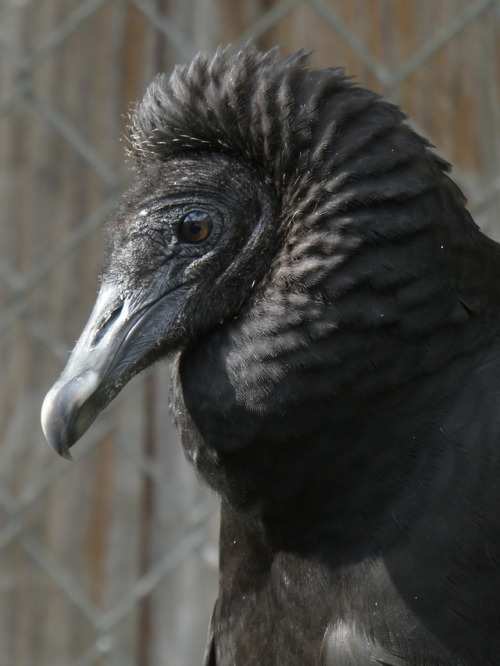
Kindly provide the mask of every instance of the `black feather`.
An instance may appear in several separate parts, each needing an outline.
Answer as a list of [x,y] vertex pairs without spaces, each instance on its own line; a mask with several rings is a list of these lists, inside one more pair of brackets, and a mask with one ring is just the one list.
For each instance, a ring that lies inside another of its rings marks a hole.
[[[335,69],[311,71],[302,52],[281,60],[276,50],[262,54],[250,46],[235,54],[228,48],[156,77],[131,120],[130,135],[137,166],[137,177],[111,224],[111,246],[99,302],[64,374],[48,397],[43,418],[49,438],[63,454],[133,374],[174,350],[172,409],[187,456],[222,499],[220,592],[213,616],[205,663],[211,666],[371,666],[495,666],[500,663],[500,475],[499,335],[500,257],[497,245],[482,235],[465,208],[465,198],[448,176],[449,168],[406,123],[404,113]],[[208,233],[199,243],[187,244],[178,230],[192,212],[196,220],[209,219]]]

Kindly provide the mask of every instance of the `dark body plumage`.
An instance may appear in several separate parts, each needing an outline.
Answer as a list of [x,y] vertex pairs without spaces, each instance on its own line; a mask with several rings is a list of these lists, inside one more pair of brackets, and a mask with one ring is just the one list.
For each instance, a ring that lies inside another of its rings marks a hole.
[[500,493],[499,324],[500,258],[498,246],[481,234],[465,209],[463,196],[447,175],[448,168],[405,123],[402,111],[352,83],[340,70],[308,71],[302,53],[280,61],[275,51],[263,55],[250,47],[237,54],[221,50],[211,59],[200,54],[192,63],[154,81],[132,119],[131,134],[138,175],[112,222],[109,257],[96,307],[62,377],[46,398],[43,419],[48,438],[63,454],[131,377],[158,358],[178,350],[173,369],[173,411],[188,458],[222,500],[220,591],[212,620],[206,663],[212,666],[489,666],[500,664]]

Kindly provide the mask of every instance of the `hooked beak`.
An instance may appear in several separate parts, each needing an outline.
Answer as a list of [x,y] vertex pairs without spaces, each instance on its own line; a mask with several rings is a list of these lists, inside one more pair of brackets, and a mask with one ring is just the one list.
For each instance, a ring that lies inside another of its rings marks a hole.
[[94,309],[60,377],[48,393],[43,403],[41,414],[42,427],[47,440],[57,453],[70,460],[69,449],[86,431],[98,415],[111,401],[132,377],[150,364],[154,356],[159,354],[159,348],[175,312],[174,303],[178,302],[179,293],[182,289],[175,290],[155,300],[135,302],[130,298],[122,298],[112,287],[104,285],[99,293]]

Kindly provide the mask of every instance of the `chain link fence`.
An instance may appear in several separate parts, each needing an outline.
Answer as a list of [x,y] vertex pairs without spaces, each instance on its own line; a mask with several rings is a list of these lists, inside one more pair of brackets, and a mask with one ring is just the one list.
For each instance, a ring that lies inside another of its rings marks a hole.
[[491,236],[500,236],[500,1],[494,0],[66,0],[3,0],[0,9],[0,435],[0,666],[189,666],[201,663],[207,625],[217,586],[217,500],[198,482],[184,458],[168,416],[168,364],[135,378],[76,448],[73,464],[55,458],[44,442],[38,422],[42,397],[59,373],[91,308],[96,287],[103,225],[130,176],[120,141],[132,103],[140,97],[152,75],[220,43],[242,44],[251,39],[264,49],[281,42],[284,54],[302,48],[312,51],[313,66],[343,65],[362,82],[404,106],[416,128],[438,145],[440,153],[456,165],[454,176],[465,191],[477,220]]

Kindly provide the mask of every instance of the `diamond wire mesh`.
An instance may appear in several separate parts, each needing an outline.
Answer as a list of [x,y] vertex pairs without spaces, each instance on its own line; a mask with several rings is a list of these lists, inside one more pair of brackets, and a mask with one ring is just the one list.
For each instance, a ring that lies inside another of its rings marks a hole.
[[418,129],[425,132],[457,166],[455,173],[481,223],[493,236],[500,203],[499,84],[500,3],[495,0],[443,0],[439,3],[402,3],[397,0],[204,0],[46,0],[7,0],[0,9],[0,189],[2,204],[0,252],[1,447],[0,454],[0,665],[68,666],[130,664],[173,666],[200,663],[209,611],[216,592],[216,501],[196,480],[184,461],[167,415],[168,372],[159,368],[134,381],[99,420],[77,449],[77,463],[56,460],[44,446],[37,419],[42,396],[61,368],[91,306],[102,227],[128,177],[118,142],[129,105],[140,95],[151,75],[218,43],[255,41],[264,48],[280,42],[285,53],[302,47],[313,52],[314,65],[344,64],[364,82],[404,105]]

